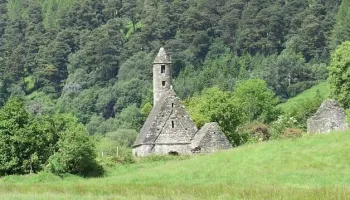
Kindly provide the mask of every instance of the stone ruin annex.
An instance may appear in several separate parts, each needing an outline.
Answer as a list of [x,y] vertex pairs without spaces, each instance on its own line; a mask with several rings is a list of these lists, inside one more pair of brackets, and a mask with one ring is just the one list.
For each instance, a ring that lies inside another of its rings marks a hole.
[[348,129],[348,125],[346,121],[346,115],[344,109],[340,106],[338,102],[334,100],[327,100],[322,103],[322,104],[314,116],[310,117],[307,121],[307,132],[310,133],[317,133],[315,134],[324,133],[329,133],[333,131],[337,131],[346,130]]
[[222,132],[218,124],[214,122],[205,124],[200,130],[198,130],[178,97],[173,89],[171,84],[172,78],[171,74],[172,66],[171,58],[166,53],[163,47],[161,48],[153,63],[153,94],[154,98],[153,107],[136,140],[133,147],[133,154],[136,156],[161,155],[183,155],[214,152],[220,150],[232,148],[232,146],[226,137]]

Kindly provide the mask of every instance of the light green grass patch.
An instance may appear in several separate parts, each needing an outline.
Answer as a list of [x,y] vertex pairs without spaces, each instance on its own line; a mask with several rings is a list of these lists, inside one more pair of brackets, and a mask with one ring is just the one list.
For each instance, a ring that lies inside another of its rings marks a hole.
[[85,179],[71,175],[63,178],[43,173],[37,175],[13,176],[0,179],[0,193],[4,199],[75,199],[79,197],[83,199],[347,199],[350,193],[350,131],[346,132],[334,133],[327,135],[307,135],[298,139],[283,140],[244,146],[230,150],[207,155],[200,155],[191,157],[160,159],[156,158],[141,160],[135,164],[123,165],[118,165],[114,168],[109,170],[105,177]]
[[285,112],[283,113],[292,113],[292,110],[303,102],[311,99],[312,100],[313,99],[318,95],[324,99],[328,98],[330,94],[330,87],[328,82],[323,82],[307,90],[293,98],[290,99],[286,102],[279,105],[277,106],[280,108]]

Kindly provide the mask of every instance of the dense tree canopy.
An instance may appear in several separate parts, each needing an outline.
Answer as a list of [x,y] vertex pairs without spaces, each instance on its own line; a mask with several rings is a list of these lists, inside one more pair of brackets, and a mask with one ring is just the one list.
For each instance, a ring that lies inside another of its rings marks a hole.
[[[94,160],[96,156],[94,150],[94,146],[91,141],[84,126],[77,123],[75,118],[67,115],[60,115],[50,116],[46,115],[38,116],[34,116],[26,111],[23,101],[17,98],[11,98],[0,111],[0,175],[19,174],[31,173],[41,171],[47,164],[54,173],[64,173],[68,172],[80,174],[89,174],[96,165]],[[56,159],[60,160],[56,163],[52,161]]]
[[349,108],[350,106],[350,51],[350,41],[347,41],[342,44],[337,48],[332,56],[332,59],[330,67],[329,81],[331,86],[331,89],[333,94],[340,103],[347,108]]
[[[80,126],[71,129],[64,140],[44,142],[56,145],[54,150],[35,144],[43,139],[23,141],[41,149],[27,149],[25,154],[18,154],[12,149],[23,150],[23,146],[15,141],[26,134],[52,134],[50,128],[53,122],[40,115],[69,113],[78,118],[78,122],[84,124],[90,135],[103,135],[120,130],[139,130],[152,106],[152,62],[159,48],[163,45],[172,57],[173,65],[173,86],[180,98],[188,101],[188,108],[199,126],[208,121],[218,121],[226,133],[237,146],[240,142],[233,133],[240,124],[257,120],[268,123],[275,119],[278,111],[274,109],[279,100],[284,101],[300,93],[328,77],[327,65],[330,61],[330,55],[336,46],[349,39],[349,0],[287,0],[166,0],[4,0],[0,0],[0,107],[4,106],[0,115],[0,133],[1,141],[5,145],[1,159],[0,174],[35,171],[50,160],[53,171],[70,171],[78,173],[86,169],[64,153],[75,150],[92,158],[92,151],[82,152],[89,144],[83,133],[86,129]],[[347,42],[334,53],[332,59],[330,79],[334,86],[334,92],[342,103],[348,106],[348,95],[344,78],[338,75],[346,72]],[[6,109],[16,109],[22,117],[11,124],[16,117],[7,113]],[[85,145],[68,145],[73,136],[81,139]],[[23,98],[24,102],[11,101],[4,107],[10,96]]]

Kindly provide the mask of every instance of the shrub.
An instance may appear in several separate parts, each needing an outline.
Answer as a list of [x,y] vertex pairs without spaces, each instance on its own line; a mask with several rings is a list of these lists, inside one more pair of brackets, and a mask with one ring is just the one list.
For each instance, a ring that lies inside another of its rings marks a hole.
[[240,135],[242,139],[242,143],[253,143],[265,141],[269,140],[270,136],[269,131],[269,127],[265,124],[258,122],[251,122],[240,126],[237,130],[238,134]]
[[56,174],[67,173],[71,173],[86,176],[97,176],[103,174],[103,169],[97,163],[95,159],[96,157],[95,146],[88,134],[87,131],[83,125],[79,125],[71,126],[69,124],[66,130],[60,134],[59,140],[57,144],[58,146],[58,151],[56,152],[50,157],[48,167],[50,171]]
[[0,111],[0,175],[5,175],[35,173],[41,171],[45,165],[51,171],[57,174],[62,173],[73,173],[86,176],[95,173],[102,173],[101,169],[95,160],[95,147],[83,125],[78,123],[76,118],[69,115],[45,115],[35,116],[31,115],[25,110],[23,101],[12,97]]
[[288,128],[284,130],[281,136],[283,138],[298,138],[302,137],[303,131],[303,130],[295,128]]
[[289,117],[284,115],[280,115],[277,120],[271,124],[270,129],[271,139],[276,139],[280,138],[283,132],[288,128],[293,128],[297,127],[297,120],[293,117]]

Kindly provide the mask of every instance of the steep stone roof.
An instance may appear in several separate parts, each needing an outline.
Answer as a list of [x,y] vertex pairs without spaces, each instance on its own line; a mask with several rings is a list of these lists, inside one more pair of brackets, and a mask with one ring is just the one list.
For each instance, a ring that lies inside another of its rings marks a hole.
[[[146,121],[140,131],[139,135],[134,144],[134,147],[146,144],[181,144],[190,143],[194,135],[197,131],[196,127],[186,111],[180,100],[176,95],[176,94],[172,88],[165,92],[159,102],[152,109]],[[169,122],[174,121],[176,122],[176,128],[173,129],[169,127]]]
[[214,151],[222,149],[227,149],[232,148],[232,146],[226,137],[222,132],[217,122],[211,122],[213,123],[208,123],[203,126],[194,136],[191,143],[191,149],[202,153],[214,152]]
[[153,63],[156,64],[170,64],[172,63],[171,60],[170,56],[166,53],[164,48],[162,47],[161,47]]

